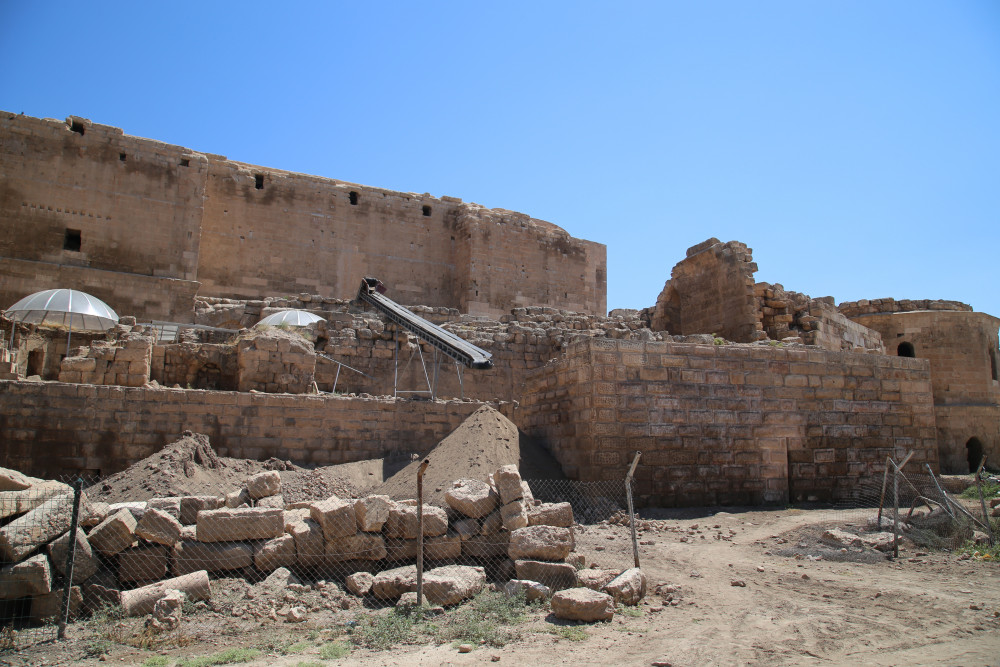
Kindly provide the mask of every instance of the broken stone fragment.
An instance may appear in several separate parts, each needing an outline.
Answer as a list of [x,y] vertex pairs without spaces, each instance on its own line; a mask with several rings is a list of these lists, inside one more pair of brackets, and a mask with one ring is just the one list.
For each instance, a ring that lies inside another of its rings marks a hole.
[[0,599],[13,599],[30,596],[44,595],[52,591],[52,583],[53,579],[47,556],[39,554],[19,563],[0,568]]
[[423,576],[423,592],[428,601],[432,604],[446,606],[457,604],[463,600],[472,598],[483,589],[486,581],[485,571],[483,567],[479,567],[456,565],[449,565],[430,570]]
[[169,564],[169,549],[163,546],[138,546],[125,549],[117,555],[119,581],[130,583],[156,581],[166,576]]
[[207,600],[211,598],[211,588],[207,572],[203,569],[188,574],[127,591],[122,591],[120,596],[122,609],[127,616],[143,616],[152,612],[156,602],[164,596],[168,590],[174,589],[183,592],[189,600],[194,601]]
[[288,534],[284,534],[268,541],[255,543],[253,561],[256,568],[263,572],[270,572],[282,567],[291,567],[295,565],[297,558],[294,536]]
[[453,532],[450,532],[444,535],[434,536],[425,538],[424,543],[424,557],[431,560],[443,560],[460,558],[462,554],[462,541],[458,534]]
[[445,492],[445,500],[451,508],[470,518],[483,518],[498,507],[499,501],[499,495],[487,484],[479,480],[471,479],[463,479],[454,481],[452,487]]
[[73,493],[72,488],[65,484],[55,481],[40,481],[36,484],[24,490],[13,490],[0,492],[0,519],[19,515],[33,510],[52,498]]
[[371,591],[375,576],[370,573],[362,571],[352,574],[345,578],[345,586],[347,590],[355,596],[362,597],[366,595]]
[[275,508],[284,509],[284,500],[282,494],[277,494],[262,498],[257,501],[257,507],[268,508]]
[[545,503],[529,508],[528,513],[529,525],[544,525],[562,527],[572,527],[574,523],[574,518],[571,504],[567,502],[560,503]]
[[509,531],[513,531],[528,526],[528,517],[525,505],[523,500],[519,499],[505,505],[501,509],[501,518],[503,527]]
[[284,517],[283,510],[276,508],[223,508],[214,510],[204,510],[198,513],[197,522],[197,537],[200,542],[227,542],[244,540],[269,539],[280,536],[284,531]]
[[[415,539],[418,534],[418,522],[417,507],[400,503],[395,503],[390,510],[385,530],[386,537],[394,538]],[[442,535],[446,533],[448,525],[447,514],[442,508],[424,505],[423,510],[423,536],[430,536]]]
[[515,571],[518,579],[525,579],[542,583],[554,591],[577,587],[576,569],[572,566],[564,563],[556,563],[531,560],[516,560],[515,565]]
[[12,469],[0,467],[0,492],[15,491],[19,491],[31,488],[34,484],[39,484],[43,481],[37,478],[31,477]]
[[646,595],[647,583],[646,577],[640,568],[631,568],[626,570],[605,585],[602,590],[613,597],[617,604],[633,606],[638,604]]
[[598,568],[579,569],[576,574],[578,586],[600,591],[617,576],[617,572],[613,570],[602,569]]
[[[79,584],[85,582],[97,572],[100,564],[98,558],[94,555],[93,551],[84,531],[78,528],[74,555],[73,574],[73,584]],[[64,576],[70,538],[68,531],[48,545],[48,552],[52,563],[55,569],[59,574]]]
[[555,616],[562,619],[589,622],[611,620],[614,615],[614,601],[611,595],[586,588],[573,588],[555,593],[550,600],[551,609]]
[[132,514],[125,508],[111,515],[89,533],[88,538],[92,548],[104,556],[109,557],[113,556],[132,545],[135,540],[134,531],[138,523]]
[[197,523],[198,513],[204,510],[213,510],[224,506],[224,499],[216,496],[187,496],[180,499],[180,522],[184,525],[192,525]]
[[162,497],[150,499],[146,504],[147,510],[151,509],[155,509],[168,514],[179,521],[180,517],[180,509],[181,497]]
[[380,572],[373,579],[371,592],[379,599],[391,601],[395,601],[405,592],[416,591],[416,565],[409,565]]
[[310,517],[319,524],[327,541],[342,537],[354,535],[357,529],[354,503],[342,500],[336,496],[332,496],[326,500],[314,502],[310,505]]
[[552,561],[563,560],[574,549],[574,540],[572,530],[567,528],[544,525],[522,527],[511,531],[508,553],[513,560],[548,560]]
[[281,480],[279,471],[266,471],[257,474],[249,478],[246,483],[246,488],[250,498],[255,500],[276,495],[281,492]]
[[353,535],[327,540],[325,547],[325,554],[329,560],[336,562],[354,560],[380,560],[388,556],[384,540],[381,534],[373,533],[358,532]]
[[355,501],[354,506],[358,529],[367,532],[376,532],[381,531],[388,518],[393,503],[388,495],[372,495]]
[[174,516],[163,510],[147,507],[146,511],[138,522],[135,529],[135,535],[150,542],[166,546],[172,546],[179,541],[182,528],[181,524]]
[[173,572],[178,575],[188,574],[200,570],[206,570],[210,572],[221,572],[246,568],[253,565],[254,545],[249,542],[229,542],[207,543],[195,541],[183,541],[174,546],[173,559]]
[[523,490],[521,477],[515,465],[505,465],[494,473],[493,479],[502,504],[506,505],[523,498]]
[[[33,622],[40,623],[52,622],[62,618],[64,590],[60,588],[46,594],[33,597],[31,601],[30,616]],[[79,586],[72,586],[70,590],[70,620],[75,619],[78,615],[83,602],[83,597]]]

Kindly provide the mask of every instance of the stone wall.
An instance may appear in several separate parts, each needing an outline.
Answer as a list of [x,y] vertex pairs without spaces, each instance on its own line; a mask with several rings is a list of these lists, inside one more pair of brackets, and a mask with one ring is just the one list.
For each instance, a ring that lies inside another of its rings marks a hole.
[[670,506],[709,504],[752,504],[814,498],[826,500],[850,498],[858,480],[880,474],[887,455],[901,457],[912,448],[916,465],[938,464],[928,362],[922,360],[759,345],[705,345],[590,339],[572,343],[565,357],[530,374],[518,423],[531,435],[542,438],[571,478],[585,480],[622,479],[635,451],[644,452],[637,473],[637,491],[647,503]]
[[[929,361],[935,410],[938,416],[938,434],[941,450],[942,470],[951,473],[965,473],[968,469],[966,446],[971,438],[978,438],[993,465],[1000,463],[1000,438],[997,433],[1000,420],[1000,357],[998,350],[998,334],[1000,319],[987,314],[962,310],[934,310],[902,311],[852,315],[853,321],[881,333],[889,354],[910,355]],[[970,421],[963,420],[962,415],[969,415]],[[946,305],[952,302],[933,302]]]
[[785,290],[782,285],[763,282],[754,285],[764,333],[773,340],[803,343],[834,351],[866,351],[883,354],[885,350],[880,334],[850,320],[836,309],[833,297],[812,298],[804,294]]
[[925,311],[951,311],[972,312],[973,308],[969,305],[961,302],[950,300],[931,300],[927,299],[919,300],[903,299],[897,300],[890,297],[841,303],[838,307],[841,313],[850,318],[861,315],[900,312]]
[[[8,176],[0,185],[0,260],[17,260],[0,264],[1,285],[16,277],[0,294],[7,302],[82,275],[102,289],[93,292],[121,313],[149,319],[191,321],[190,294],[258,299],[267,294],[320,293],[333,298],[352,299],[363,275],[377,276],[397,294],[399,302],[451,307],[478,314],[496,315],[516,305],[531,304],[567,307],[602,315],[606,308],[606,250],[603,245],[576,239],[555,225],[512,211],[486,209],[454,198],[397,192],[237,162],[123,134],[122,130],[73,117],[66,121],[44,120],[0,112],[0,172]],[[58,267],[77,267],[75,276]],[[152,285],[133,276],[153,278]]]
[[149,382],[152,357],[153,341],[152,337],[130,333],[113,340],[95,340],[88,346],[79,348],[75,356],[62,359],[58,378],[60,382],[100,385],[117,385],[131,387],[140,387]]
[[745,244],[735,241],[723,243],[713,238],[688,249],[686,257],[673,268],[670,278],[659,296],[651,318],[651,328],[658,331],[667,331],[672,334],[696,334],[711,333],[734,342],[749,342],[765,338],[755,296],[753,275],[758,268],[752,259],[751,250]]
[[[208,435],[218,455],[263,460],[273,456],[303,465],[329,465],[410,453],[425,454],[483,404],[467,401],[414,401],[386,398],[346,398],[330,396],[300,396],[24,382],[0,381],[0,465],[36,476],[49,478],[82,472],[112,474],[152,454],[190,429]],[[493,405],[511,419],[513,411],[510,403]]]

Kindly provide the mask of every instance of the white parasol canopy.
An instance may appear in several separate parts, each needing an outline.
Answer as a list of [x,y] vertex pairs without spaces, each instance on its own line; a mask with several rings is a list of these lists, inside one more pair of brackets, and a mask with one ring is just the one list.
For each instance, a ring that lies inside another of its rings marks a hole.
[[105,331],[118,323],[119,317],[107,304],[93,296],[80,291],[69,289],[51,289],[32,294],[20,300],[5,311],[7,317],[17,322],[30,323],[50,327],[65,327],[72,331]]
[[307,311],[296,309],[290,309],[277,312],[267,316],[260,320],[254,327],[265,326],[285,326],[300,327],[309,325],[319,321],[325,321],[325,319]]

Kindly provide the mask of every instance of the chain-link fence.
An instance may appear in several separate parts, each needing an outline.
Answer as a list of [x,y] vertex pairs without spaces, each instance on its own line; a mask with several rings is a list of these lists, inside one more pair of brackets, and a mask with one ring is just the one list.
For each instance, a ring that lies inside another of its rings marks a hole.
[[[149,648],[171,641],[190,641],[301,622],[313,627],[334,627],[357,609],[390,605],[417,586],[419,553],[422,589],[431,603],[450,604],[462,597],[463,576],[503,585],[512,578],[538,581],[553,590],[577,586],[576,572],[589,561],[576,547],[573,526],[620,517],[628,506],[625,482],[521,481],[516,472],[498,470],[492,485],[469,482],[448,491],[439,505],[424,504],[418,514],[417,499],[370,496],[351,498],[332,496],[320,485],[313,497],[298,490],[296,502],[284,502],[279,470],[255,474],[238,489],[199,488],[198,495],[155,497],[140,479],[127,489],[114,480],[27,481],[21,490],[0,491],[0,560],[0,604],[1,650],[55,638],[68,626],[70,634]],[[627,537],[618,552],[601,554],[601,565],[622,570],[633,565]]]

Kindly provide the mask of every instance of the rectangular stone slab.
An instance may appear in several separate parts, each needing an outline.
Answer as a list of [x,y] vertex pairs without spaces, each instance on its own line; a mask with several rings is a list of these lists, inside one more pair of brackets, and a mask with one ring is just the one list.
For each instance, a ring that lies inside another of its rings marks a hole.
[[270,539],[280,536],[284,531],[284,514],[282,509],[274,508],[223,508],[214,510],[204,510],[199,513],[197,519],[197,537],[200,542],[226,542],[259,539]]
[[[70,529],[74,496],[70,493],[52,498],[0,529],[0,560],[11,562],[19,562],[38,549]],[[81,515],[87,511],[86,497],[81,500]]]

